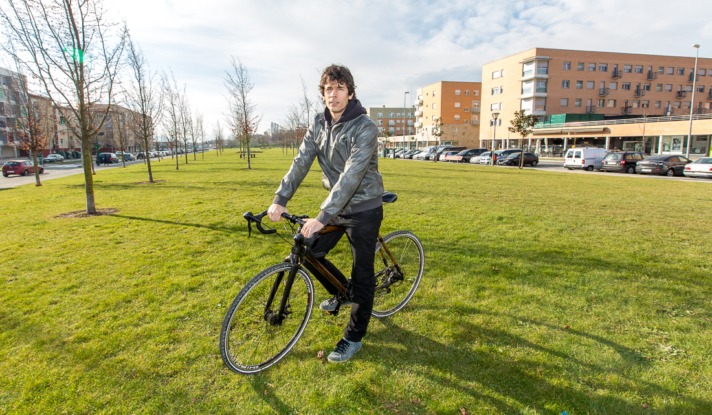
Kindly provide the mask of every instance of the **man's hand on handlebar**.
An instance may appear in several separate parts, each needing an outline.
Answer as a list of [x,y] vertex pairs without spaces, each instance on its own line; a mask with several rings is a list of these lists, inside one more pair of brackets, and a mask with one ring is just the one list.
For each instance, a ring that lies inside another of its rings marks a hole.
[[281,220],[282,219],[281,217],[282,213],[286,213],[287,212],[287,208],[278,204],[273,204],[269,207],[267,212],[269,217],[272,222],[277,222]]
[[306,223],[302,226],[301,230],[301,234],[306,238],[308,238],[318,233],[324,226],[322,223],[315,219],[306,219]]

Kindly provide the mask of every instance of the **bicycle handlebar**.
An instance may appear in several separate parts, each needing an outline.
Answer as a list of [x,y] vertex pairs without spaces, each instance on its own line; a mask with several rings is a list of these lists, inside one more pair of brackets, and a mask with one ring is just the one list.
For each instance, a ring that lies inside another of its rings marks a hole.
[[[251,212],[247,212],[243,214],[243,218],[247,219],[248,225],[248,237],[251,236],[253,222],[261,234],[270,234],[278,232],[276,229],[265,229],[262,224],[262,220],[267,214],[266,210],[256,215]],[[291,222],[295,224],[303,225],[306,223],[304,219],[308,217],[305,216],[292,215],[284,211],[281,216]]]

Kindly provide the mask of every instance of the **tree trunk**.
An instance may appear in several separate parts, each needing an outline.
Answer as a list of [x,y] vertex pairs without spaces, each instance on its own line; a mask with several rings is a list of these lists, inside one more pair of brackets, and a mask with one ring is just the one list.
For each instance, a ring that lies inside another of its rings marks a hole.
[[91,142],[88,140],[82,140],[82,158],[83,164],[85,185],[86,201],[86,214],[96,214],[97,212],[94,194],[92,168],[93,166],[91,154]]

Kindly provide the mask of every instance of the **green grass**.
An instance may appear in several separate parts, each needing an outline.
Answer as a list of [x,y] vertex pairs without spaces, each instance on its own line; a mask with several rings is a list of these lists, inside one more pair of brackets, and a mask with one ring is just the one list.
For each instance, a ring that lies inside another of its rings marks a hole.
[[[364,347],[353,361],[339,365],[321,363],[318,351],[329,352],[341,335],[349,314],[329,317],[317,311],[293,352],[270,370],[254,376],[235,375],[223,366],[218,349],[219,328],[229,303],[251,276],[284,257],[289,247],[274,235],[248,237],[242,212],[265,210],[291,159],[272,149],[255,157],[251,171],[234,151],[175,166],[168,160],[154,164],[157,184],[148,184],[143,165],[99,171],[95,178],[97,208],[117,210],[115,214],[80,218],[61,216],[85,209],[82,175],[46,181],[42,187],[27,186],[1,191],[4,208],[0,216],[3,238],[0,260],[0,414],[255,414],[461,414],[582,414],[712,414],[712,332],[710,247],[712,196],[710,184],[613,175],[576,174],[384,159],[380,165],[386,188],[399,194],[399,202],[385,207],[384,233],[403,228],[416,232],[426,249],[426,272],[418,293],[406,308],[387,320],[373,320]],[[290,205],[290,211],[315,215],[325,195],[318,172],[311,173]],[[333,255],[337,264],[345,266],[351,261],[344,241]],[[325,290],[317,288],[318,301],[326,297]]]

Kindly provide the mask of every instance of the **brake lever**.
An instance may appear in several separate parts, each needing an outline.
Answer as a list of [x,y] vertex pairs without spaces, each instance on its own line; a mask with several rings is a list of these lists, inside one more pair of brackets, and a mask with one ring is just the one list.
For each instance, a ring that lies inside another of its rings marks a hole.
[[266,210],[255,216],[252,212],[247,212],[242,216],[248,221],[248,237],[252,236],[251,235],[251,226],[253,222],[261,234],[270,234],[278,232],[276,229],[265,229],[262,225],[262,220],[267,214]]

